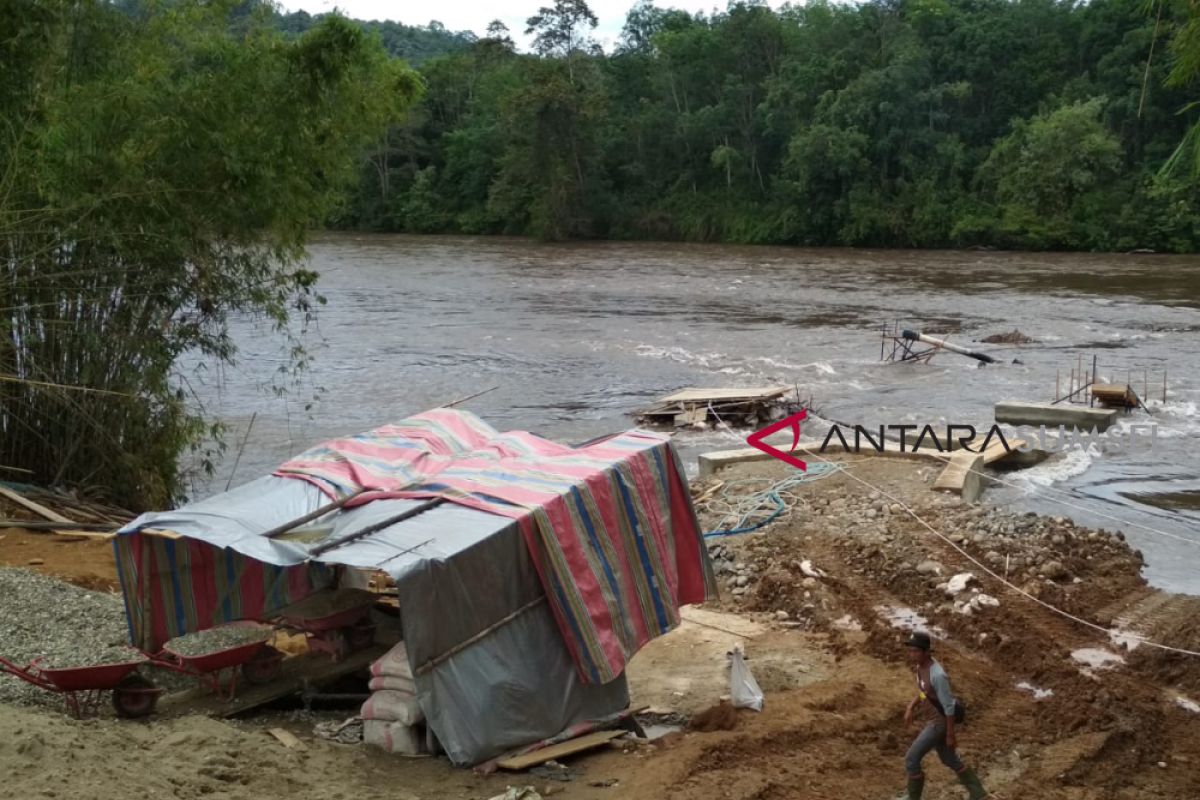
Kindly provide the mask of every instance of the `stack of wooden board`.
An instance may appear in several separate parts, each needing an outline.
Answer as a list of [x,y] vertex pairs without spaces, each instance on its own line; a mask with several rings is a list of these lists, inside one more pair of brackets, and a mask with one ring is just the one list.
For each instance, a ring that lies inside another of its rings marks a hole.
[[641,424],[658,427],[711,427],[723,422],[732,426],[757,426],[788,413],[792,405],[800,406],[786,398],[793,388],[785,386],[733,388],[687,388],[659,399],[654,406],[634,413]]
[[[109,538],[113,531],[125,524],[133,515],[118,509],[109,509],[94,503],[44,490],[16,491],[0,485],[0,497],[23,510],[37,515],[41,519],[27,520],[8,518],[0,519],[0,527],[16,527],[31,530],[43,530],[65,535]],[[68,509],[80,519],[73,519],[61,514],[56,508]],[[55,508],[46,506],[51,503]],[[32,498],[37,497],[40,502]],[[0,517],[7,517],[1,513]]]
[[1102,405],[1109,408],[1133,409],[1142,405],[1137,395],[1129,385],[1115,384],[1091,384],[1090,389],[1092,397]]

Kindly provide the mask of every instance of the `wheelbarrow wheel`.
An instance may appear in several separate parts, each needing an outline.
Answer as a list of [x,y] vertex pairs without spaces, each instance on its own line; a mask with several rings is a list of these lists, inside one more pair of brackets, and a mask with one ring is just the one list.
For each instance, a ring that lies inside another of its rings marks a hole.
[[250,685],[257,685],[267,683],[274,679],[280,673],[283,655],[280,651],[268,645],[264,645],[251,660],[242,664],[241,669],[244,678]]
[[138,674],[131,674],[122,679],[112,691],[112,702],[117,715],[122,718],[131,719],[143,718],[152,714],[158,701],[159,692],[152,681]]

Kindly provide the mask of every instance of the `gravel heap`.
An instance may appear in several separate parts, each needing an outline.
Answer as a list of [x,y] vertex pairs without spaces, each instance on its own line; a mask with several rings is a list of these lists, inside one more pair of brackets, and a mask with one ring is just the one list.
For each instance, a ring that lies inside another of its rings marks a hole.
[[259,626],[230,626],[226,625],[187,634],[167,642],[166,648],[179,655],[193,657],[217,652],[253,642],[262,642],[269,638],[272,632],[270,628]]
[[[22,667],[38,657],[46,667],[71,667],[138,660],[141,655],[127,647],[128,635],[123,602],[119,595],[86,590],[24,569],[0,568],[0,655]],[[0,674],[0,701],[56,707],[61,706],[62,698],[7,674]]]

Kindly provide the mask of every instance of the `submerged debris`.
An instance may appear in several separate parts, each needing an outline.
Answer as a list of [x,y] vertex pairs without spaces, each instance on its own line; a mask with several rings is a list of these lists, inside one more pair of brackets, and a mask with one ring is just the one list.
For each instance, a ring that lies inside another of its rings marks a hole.
[[991,344],[1023,344],[1036,343],[1036,340],[1024,334],[1015,328],[1014,330],[1010,332],[995,334],[983,338],[980,342]]
[[[43,666],[62,668],[137,660],[137,653],[126,646],[128,633],[122,599],[116,594],[86,590],[25,569],[0,568],[0,655],[22,667],[37,658]],[[61,698],[10,675],[0,673],[0,701],[56,707],[61,706]]]
[[811,397],[807,404],[800,402],[792,387],[782,386],[736,389],[712,388],[691,388],[660,398],[655,406],[634,412],[640,424],[656,427],[689,427],[703,429],[714,427],[755,427],[790,415],[811,404]]

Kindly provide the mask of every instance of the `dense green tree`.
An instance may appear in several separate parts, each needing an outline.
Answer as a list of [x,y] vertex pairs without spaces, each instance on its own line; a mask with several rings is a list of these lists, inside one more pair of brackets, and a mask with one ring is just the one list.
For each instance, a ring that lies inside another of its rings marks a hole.
[[1122,155],[1119,141],[1100,121],[1104,100],[1097,98],[1087,102],[1067,105],[1025,121],[1017,121],[1011,134],[999,140],[979,172],[985,195],[993,199],[997,210],[987,218],[1004,244],[1009,237],[1029,239],[1035,246],[1077,248],[1091,241],[1101,241],[1108,234],[1095,226],[1108,216],[1104,204],[1112,202],[1111,185],[1118,178]]
[[[1200,6],[1195,2],[1188,2],[1186,8],[1187,17],[1182,19],[1171,43],[1173,64],[1169,79],[1171,85],[1189,90],[1194,93],[1200,83]],[[1190,170],[1195,177],[1200,178],[1200,120],[1196,120],[1187,131],[1167,165],[1167,171],[1172,172],[1182,168]],[[1195,120],[1200,110],[1200,100],[1188,104],[1183,111],[1192,112],[1191,117]],[[1165,0],[1159,0],[1160,11]]]
[[[873,0],[856,5],[817,0],[773,10],[760,0],[736,1],[712,15],[690,14],[641,0],[631,9],[613,53],[598,53],[589,37],[594,17],[581,0],[561,0],[530,18],[533,54],[515,53],[505,31],[421,66],[429,90],[418,112],[391,137],[389,190],[404,195],[426,167],[435,167],[418,189],[441,198],[435,216],[451,231],[881,246],[970,246],[1196,249],[1197,180],[1187,168],[1160,173],[1164,164],[1189,165],[1200,158],[1200,108],[1194,107],[1199,41],[1194,3],[1138,0]],[[364,202],[370,226],[423,231],[431,216],[406,221],[402,203]],[[1069,139],[1081,135],[1086,153]]]
[[391,60],[365,31],[338,16],[328,16],[300,37],[285,42],[259,17],[232,24],[233,2],[142,3],[134,15],[100,0],[30,0],[0,5],[0,60],[6,72],[0,87],[0,268],[0,462],[30,470],[38,482],[103,482],[118,499],[133,506],[165,503],[180,491],[179,454],[211,434],[186,391],[186,377],[176,372],[180,357],[192,352],[226,364],[237,356],[227,328],[230,316],[250,314],[283,331],[314,308],[316,275],[303,265],[306,231],[328,216],[357,176],[360,153],[415,100],[419,84],[403,63]]

